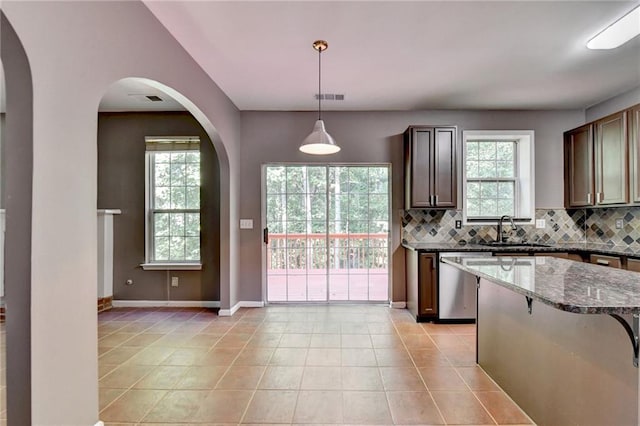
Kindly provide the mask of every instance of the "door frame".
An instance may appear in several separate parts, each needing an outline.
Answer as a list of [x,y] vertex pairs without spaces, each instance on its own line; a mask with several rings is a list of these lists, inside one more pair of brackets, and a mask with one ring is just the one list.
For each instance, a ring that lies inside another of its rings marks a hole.
[[[345,304],[369,304],[378,305],[383,304],[387,306],[392,302],[392,279],[393,275],[392,248],[392,229],[393,225],[392,214],[392,187],[393,171],[391,162],[378,162],[364,163],[342,162],[268,162],[261,165],[260,177],[261,181],[261,213],[260,211],[261,238],[260,242],[261,248],[261,287],[262,299],[264,306],[272,305],[287,304],[324,305],[330,304],[334,305]],[[285,301],[269,302],[267,290],[267,246],[263,239],[263,231],[267,226],[266,203],[267,199],[266,194],[266,171],[267,167],[277,167],[279,166],[302,166],[331,167],[348,167],[352,166],[359,167],[387,167],[388,171],[388,222],[389,226],[388,233],[387,256],[388,261],[387,274],[387,300],[383,301],[355,301],[347,300],[333,301],[329,299],[325,301],[297,301],[293,302]]]

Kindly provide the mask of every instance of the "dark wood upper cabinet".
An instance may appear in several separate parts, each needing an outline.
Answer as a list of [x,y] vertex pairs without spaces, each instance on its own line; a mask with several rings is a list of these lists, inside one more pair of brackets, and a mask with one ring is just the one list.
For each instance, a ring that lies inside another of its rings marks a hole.
[[640,105],[637,105],[628,111],[629,129],[630,168],[630,198],[632,203],[640,203]]
[[[565,204],[567,208],[629,204],[629,183],[630,179],[629,166],[629,142],[627,128],[627,111],[622,111],[564,133],[565,174]],[[640,202],[640,188],[637,195]],[[636,179],[640,183],[640,176]]]
[[622,204],[628,203],[628,161],[627,152],[628,148],[626,111],[622,111],[599,120],[594,123],[595,139],[595,185],[596,189],[595,198],[595,204],[599,205]]
[[565,147],[565,204],[567,208],[572,207],[580,207],[592,205],[594,189],[593,170],[592,125],[589,124],[564,133]]
[[456,208],[457,204],[456,155],[456,139],[457,131],[456,127],[444,127],[412,126],[407,129],[404,135],[405,153],[405,208]]

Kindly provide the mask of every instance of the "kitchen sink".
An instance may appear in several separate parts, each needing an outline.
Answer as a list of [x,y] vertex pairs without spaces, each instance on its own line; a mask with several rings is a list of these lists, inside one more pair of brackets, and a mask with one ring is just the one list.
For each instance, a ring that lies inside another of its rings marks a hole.
[[549,245],[540,243],[532,242],[509,242],[493,241],[488,242],[481,242],[480,244],[482,245],[496,247],[552,247]]

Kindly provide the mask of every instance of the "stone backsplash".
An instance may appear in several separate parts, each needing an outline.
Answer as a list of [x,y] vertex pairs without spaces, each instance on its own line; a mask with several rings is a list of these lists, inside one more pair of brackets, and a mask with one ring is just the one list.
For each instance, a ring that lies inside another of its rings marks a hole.
[[[577,209],[573,210],[557,209],[536,209],[536,219],[544,219],[546,223],[545,229],[536,229],[534,225],[519,225],[517,233],[511,236],[515,239],[545,243],[587,242],[629,246],[640,251],[640,207],[614,207],[599,209]],[[402,218],[403,228],[402,239],[408,242],[474,242],[491,241],[496,239],[496,225],[468,225],[455,230],[455,220],[462,220],[462,210],[405,210]],[[616,222],[622,219],[622,229],[616,229]]]

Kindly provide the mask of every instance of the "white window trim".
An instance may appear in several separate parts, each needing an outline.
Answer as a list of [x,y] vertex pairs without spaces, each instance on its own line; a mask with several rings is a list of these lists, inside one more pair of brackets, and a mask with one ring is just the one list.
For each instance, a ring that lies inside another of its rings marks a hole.
[[[151,231],[151,210],[152,200],[151,185],[152,185],[150,172],[151,164],[151,155],[155,152],[161,151],[146,151],[145,154],[145,239],[145,262],[140,265],[143,270],[202,270],[202,262],[192,262],[152,261],[151,257],[153,247]],[[187,139],[192,137],[181,137],[181,139]],[[175,138],[165,138],[167,139],[176,139]],[[155,138],[146,138],[150,140]]]
[[460,180],[460,189],[461,198],[458,205],[462,205],[463,225],[496,225],[498,220],[486,220],[468,219],[466,208],[466,159],[467,141],[481,140],[494,141],[516,141],[517,150],[516,155],[516,168],[518,175],[516,190],[516,210],[519,216],[529,220],[516,220],[516,223],[523,225],[535,224],[535,163],[534,130],[464,130],[462,141],[462,155],[459,160]]

